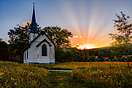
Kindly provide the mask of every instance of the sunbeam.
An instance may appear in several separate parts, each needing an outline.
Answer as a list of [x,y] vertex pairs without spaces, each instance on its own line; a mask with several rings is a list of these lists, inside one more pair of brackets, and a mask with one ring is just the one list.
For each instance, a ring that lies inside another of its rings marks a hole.
[[[92,5],[88,7],[83,1],[80,4],[79,2],[79,6],[75,6],[74,3],[67,1],[63,2],[61,2],[60,7],[64,7],[62,8],[61,9],[61,14],[62,14],[64,18],[66,18],[67,23],[69,26],[71,30],[74,36],[75,37],[71,38],[71,42],[72,46],[76,46],[76,45],[80,47],[83,45],[94,44],[94,47],[97,47],[109,45],[108,43],[110,42],[106,42],[108,39],[108,32],[111,32],[108,30],[111,26],[111,22],[110,24],[111,21],[106,23],[106,21],[107,17],[103,14],[103,12],[100,8],[98,4],[99,3],[91,3]],[[90,9],[88,12],[87,8],[91,8]]]
[[[63,17],[67,19],[66,22],[70,25],[70,29],[72,29],[72,31],[74,35],[74,36],[71,40],[72,45],[74,46],[79,45],[81,46],[85,44],[85,45],[88,44],[95,44],[96,47],[101,46],[98,44],[102,41],[103,43],[105,39],[101,39],[100,36],[104,36],[105,28],[107,31],[107,26],[105,21],[106,17],[102,16],[103,14],[100,13],[99,6],[98,8],[95,3],[95,6],[93,3],[93,6],[89,7],[90,8],[88,12],[87,9],[84,8],[88,8],[87,7],[88,6],[84,5],[86,3],[81,2],[79,8],[75,9],[74,6],[75,8],[74,4],[69,2],[70,1],[66,1],[60,6],[64,8],[62,8],[62,13]],[[79,12],[78,13],[78,14],[75,13]],[[105,43],[102,44],[105,45]]]

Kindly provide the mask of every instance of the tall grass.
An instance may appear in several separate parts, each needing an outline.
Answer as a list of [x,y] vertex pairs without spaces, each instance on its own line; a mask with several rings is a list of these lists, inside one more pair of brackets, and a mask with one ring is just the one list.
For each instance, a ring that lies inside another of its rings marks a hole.
[[132,62],[72,62],[68,63],[63,63],[52,65],[50,65],[50,68],[72,69],[73,71],[70,75],[65,84],[67,83],[69,85],[68,88],[132,88]]
[[[131,88],[132,86],[132,68],[127,66],[127,63],[121,62],[122,63],[118,62],[111,63],[109,62],[105,62],[103,63],[84,63],[89,65],[86,66],[86,65],[79,66],[80,69],[75,69],[71,75],[71,80],[76,82],[77,84],[81,84],[77,86],[81,86],[83,88]],[[132,63],[130,63],[130,66],[132,66]]]
[[125,67],[132,68],[132,62],[69,62],[67,63],[62,63],[49,66],[49,67],[54,68],[58,68],[67,69],[65,68],[70,69],[75,69],[86,68],[90,68],[93,67],[91,68],[95,67],[99,67],[97,68],[101,67],[99,68],[103,67],[107,67],[110,68],[114,67],[118,68],[119,67],[124,68]]
[[32,65],[21,64],[9,62],[0,62],[0,88],[47,88],[49,85],[47,81],[46,77],[48,73],[48,71],[46,69],[42,68],[35,67]]
[[[37,64],[31,65],[25,64],[21,64],[9,62],[1,62],[0,60],[0,88],[132,88],[132,61],[131,63],[130,61],[128,66],[128,62],[74,62],[57,64],[47,65],[41,65]],[[44,68],[68,69],[72,69],[72,72],[70,73],[58,72],[48,72],[48,70]]]

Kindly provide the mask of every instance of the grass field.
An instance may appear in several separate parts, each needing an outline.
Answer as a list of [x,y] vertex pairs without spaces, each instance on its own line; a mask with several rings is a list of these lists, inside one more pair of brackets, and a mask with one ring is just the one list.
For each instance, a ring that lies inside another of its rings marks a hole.
[[[21,64],[10,62],[2,62],[1,60],[0,65],[0,88],[132,88],[132,62],[89,62],[74,62],[55,64],[46,65],[42,65],[34,64],[36,65]],[[48,72],[48,69],[71,69],[74,71],[70,72]]]
[[47,82],[47,79],[45,79],[48,74],[48,71],[47,70],[43,68],[37,67],[31,65],[21,64],[9,62],[0,62],[0,88],[47,88],[49,86]]

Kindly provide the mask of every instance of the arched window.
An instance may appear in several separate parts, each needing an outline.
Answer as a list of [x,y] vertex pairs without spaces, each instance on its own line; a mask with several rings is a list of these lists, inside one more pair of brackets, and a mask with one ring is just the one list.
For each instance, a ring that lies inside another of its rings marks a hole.
[[42,46],[42,56],[47,56],[47,46],[48,45],[44,44]]

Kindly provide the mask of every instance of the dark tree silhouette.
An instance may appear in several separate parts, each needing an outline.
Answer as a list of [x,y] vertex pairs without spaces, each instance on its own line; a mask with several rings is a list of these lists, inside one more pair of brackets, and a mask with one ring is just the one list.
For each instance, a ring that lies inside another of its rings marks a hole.
[[9,46],[10,51],[12,51],[12,53],[17,55],[20,56],[20,57],[22,61],[23,52],[24,48],[28,45],[28,41],[29,37],[28,34],[28,30],[30,27],[30,23],[28,23],[24,26],[20,26],[19,24],[16,28],[15,26],[14,29],[10,29],[8,33],[9,37],[9,44],[10,48]]
[[72,37],[72,33],[65,29],[63,29],[60,27],[54,26],[50,26],[52,27],[46,27],[41,30],[41,33],[45,33],[54,43],[56,47],[56,48],[60,48],[69,47],[70,45],[70,43],[69,38]]
[[116,15],[117,19],[115,20],[114,21],[114,27],[116,32],[115,33],[111,33],[109,34],[113,41],[113,47],[114,45],[113,49],[120,52],[121,53],[126,54],[132,50],[132,23],[130,23],[129,19],[131,18],[125,14],[121,11],[119,16],[118,14]]
[[8,44],[0,38],[0,60],[7,60],[8,58]]
[[113,34],[115,33],[110,33],[111,38],[115,41],[113,43],[116,45],[124,45],[132,43],[132,39],[131,41],[132,37],[132,23],[129,22],[129,18],[131,17],[127,16],[126,17],[126,13],[125,15],[121,10],[120,14],[121,12],[121,15],[116,15],[117,18],[118,19],[114,20],[114,26],[117,32],[118,33]]

